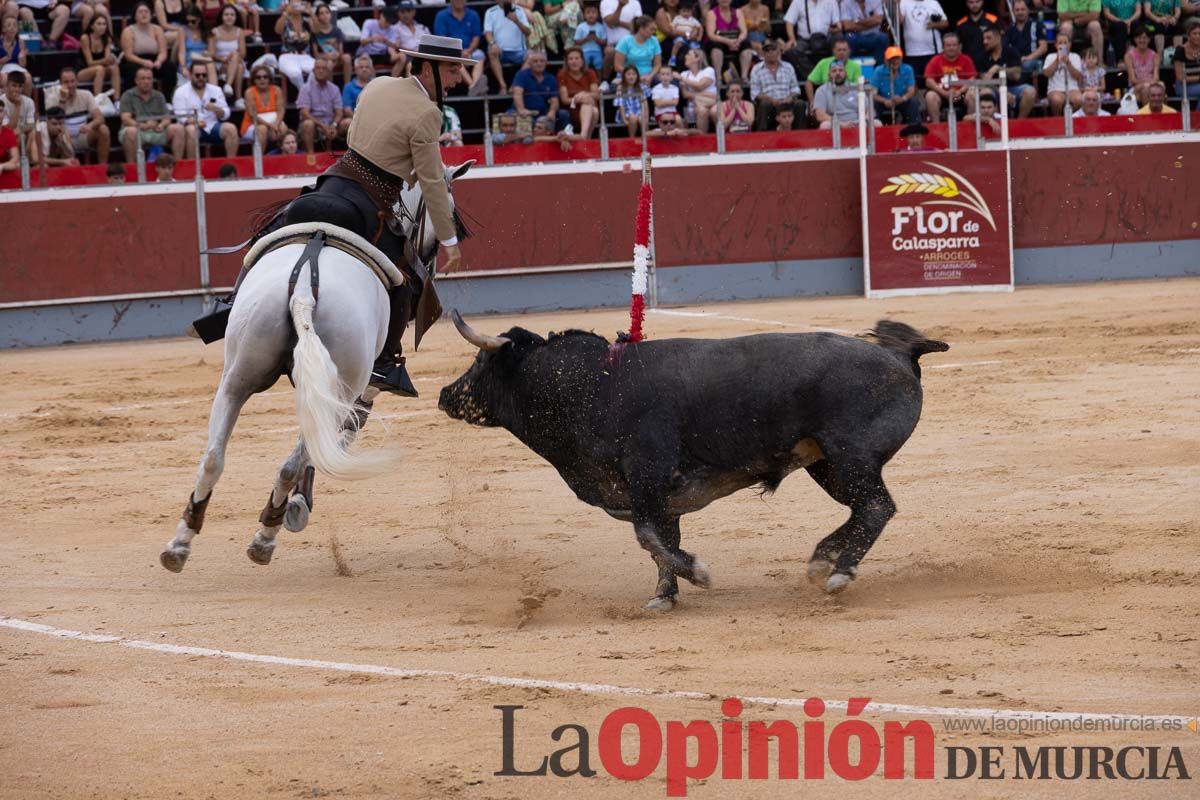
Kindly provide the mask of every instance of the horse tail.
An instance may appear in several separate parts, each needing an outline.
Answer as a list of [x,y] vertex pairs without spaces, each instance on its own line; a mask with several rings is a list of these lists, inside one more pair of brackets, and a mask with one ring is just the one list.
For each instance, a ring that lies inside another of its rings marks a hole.
[[357,480],[375,475],[392,464],[394,456],[385,452],[359,452],[351,454],[347,449],[347,435],[356,432],[366,415],[353,400],[344,399],[348,393],[338,374],[337,368],[313,325],[313,314],[316,302],[310,292],[298,291],[291,299],[289,309],[298,338],[293,354],[294,365],[292,375],[295,386],[296,408],[301,434],[312,463],[325,474],[340,480]]

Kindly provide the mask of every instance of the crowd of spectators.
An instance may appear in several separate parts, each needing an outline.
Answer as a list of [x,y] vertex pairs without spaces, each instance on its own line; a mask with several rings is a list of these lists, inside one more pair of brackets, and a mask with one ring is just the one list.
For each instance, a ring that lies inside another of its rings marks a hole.
[[[475,96],[488,96],[493,144],[557,140],[563,147],[594,136],[602,123],[615,135],[679,137],[710,132],[719,124],[729,133],[858,125],[856,85],[862,77],[870,85],[872,125],[911,125],[942,120],[953,106],[957,116],[996,126],[998,93],[972,91],[955,81],[1005,77],[1013,116],[1113,113],[1172,113],[1172,97],[1200,102],[1200,0],[1056,0],[943,0],[661,0],[652,8],[637,0],[506,0],[470,8],[465,0],[422,4],[422,25],[415,0],[368,0],[360,15],[347,0],[140,0],[114,17],[109,8],[131,0],[0,0],[0,80],[3,93],[0,169],[12,169],[11,141],[23,142],[33,164],[55,165],[110,161],[110,150],[132,162],[140,149],[168,174],[173,161],[194,156],[197,142],[207,155],[231,157],[256,145],[266,154],[341,148],[363,86],[379,75],[407,75],[409,50],[427,33],[457,38],[474,66],[464,67],[461,102],[448,102],[441,141],[449,147],[465,141],[460,115]],[[67,52],[76,58],[49,73],[37,67],[44,56]]]

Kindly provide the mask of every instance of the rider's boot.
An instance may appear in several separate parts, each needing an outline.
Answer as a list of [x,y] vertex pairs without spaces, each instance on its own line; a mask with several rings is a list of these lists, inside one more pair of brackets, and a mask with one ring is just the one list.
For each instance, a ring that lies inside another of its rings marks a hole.
[[387,338],[382,352],[377,359],[372,369],[370,385],[381,390],[408,397],[418,397],[418,393],[405,367],[405,359],[402,355],[402,337],[407,324],[410,306],[410,293],[407,286],[393,287],[389,292],[390,314]]

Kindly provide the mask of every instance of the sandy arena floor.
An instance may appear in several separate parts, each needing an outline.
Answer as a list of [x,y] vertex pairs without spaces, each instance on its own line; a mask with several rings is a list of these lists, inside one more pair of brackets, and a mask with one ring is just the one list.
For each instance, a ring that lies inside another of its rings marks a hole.
[[[664,769],[645,781],[501,777],[500,703],[518,703],[518,767],[551,752],[550,730],[564,722],[586,725],[595,743],[603,716],[624,704],[644,705],[662,720],[721,719],[720,696],[872,698],[880,702],[965,707],[1196,715],[1200,708],[1200,471],[1200,280],[1180,280],[876,301],[846,298],[716,305],[648,318],[649,336],[722,336],[824,327],[861,331],[881,317],[898,318],[952,344],[951,352],[926,357],[924,418],[884,475],[900,508],[848,592],[832,599],[804,580],[805,558],[846,514],[801,472],[767,500],[745,491],[684,520],[684,545],[711,564],[715,587],[708,593],[684,584],[679,608],[668,616],[641,611],[656,574],[628,527],[577,501],[553,470],[503,430],[469,428],[436,411],[437,391],[467,367],[473,352],[445,321],[410,360],[421,399],[381,398],[361,442],[403,446],[403,471],[354,486],[320,478],[314,519],[302,534],[284,534],[270,567],[255,566],[244,555],[278,464],[290,450],[295,422],[287,382],[251,401],[234,434],[226,468],[184,573],[168,574],[157,563],[190,491],[223,352],[190,340],[0,352],[0,442],[5,470],[0,507],[0,616],[140,640],[311,659],[713,693],[717,700],[620,697],[231,661],[55,638],[0,626],[0,798],[458,797],[665,797]],[[1196,796],[1194,782],[884,782],[710,781],[689,786],[689,797],[870,796]],[[1192,774],[1200,770],[1200,733],[1012,735],[948,733],[932,718],[942,745],[1181,745]],[[628,320],[617,311],[526,316],[519,323],[537,331],[583,326],[610,336]],[[804,719],[797,708],[748,707],[744,719]],[[475,319],[476,327],[497,334],[517,319]]]

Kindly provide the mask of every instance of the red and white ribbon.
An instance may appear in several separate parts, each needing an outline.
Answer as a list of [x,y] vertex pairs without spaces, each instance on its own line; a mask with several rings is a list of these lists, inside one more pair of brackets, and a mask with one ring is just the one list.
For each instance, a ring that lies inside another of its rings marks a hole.
[[629,341],[638,342],[643,339],[643,325],[645,313],[645,298],[648,288],[648,274],[650,227],[653,188],[649,183],[643,183],[639,193],[633,256],[634,269],[632,279],[632,288],[630,310],[630,326]]

